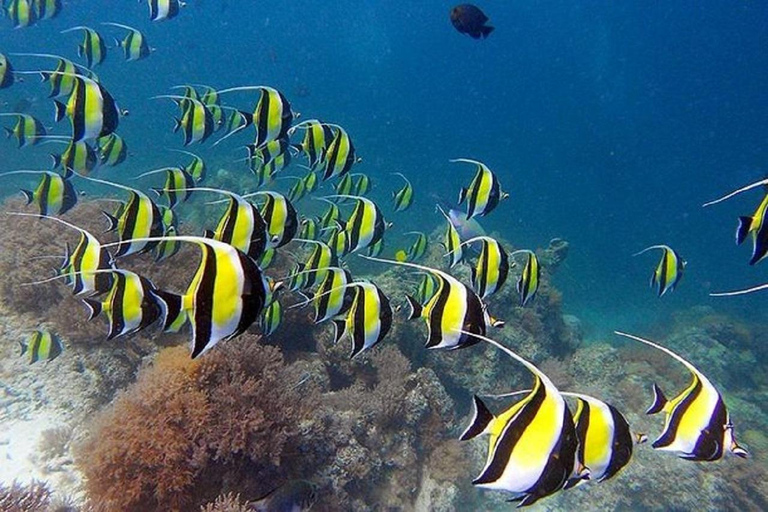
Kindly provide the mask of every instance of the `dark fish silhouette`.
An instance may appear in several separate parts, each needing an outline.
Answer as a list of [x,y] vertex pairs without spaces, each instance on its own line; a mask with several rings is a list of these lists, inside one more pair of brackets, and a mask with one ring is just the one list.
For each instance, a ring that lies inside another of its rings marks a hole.
[[490,20],[479,8],[471,4],[460,4],[453,8],[450,15],[451,21],[455,28],[461,33],[466,34],[475,39],[486,38],[494,29],[494,27],[485,25]]

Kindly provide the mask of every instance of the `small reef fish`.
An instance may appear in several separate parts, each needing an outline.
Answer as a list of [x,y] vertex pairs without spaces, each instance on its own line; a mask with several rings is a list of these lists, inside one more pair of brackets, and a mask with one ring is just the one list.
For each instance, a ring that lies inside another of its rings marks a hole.
[[466,219],[471,219],[475,216],[486,216],[497,207],[500,201],[508,198],[509,194],[502,192],[498,179],[494,173],[483,163],[475,160],[461,158],[451,160],[451,162],[463,162],[477,165],[477,171],[472,181],[468,187],[461,189],[458,202],[462,204],[466,199],[467,203],[467,212]]
[[37,14],[32,0],[10,0],[6,6],[4,3],[0,5],[4,10],[6,16],[12,21],[14,28],[25,28],[37,23]]
[[30,365],[41,360],[52,361],[63,353],[64,347],[60,338],[55,334],[49,331],[35,330],[28,338],[26,343],[20,341],[20,356],[28,355]]
[[316,500],[316,490],[314,485],[310,482],[303,480],[290,480],[281,486],[271,491],[248,506],[255,512],[308,512]]
[[266,199],[260,210],[261,215],[266,223],[266,228],[268,236],[266,243],[266,248],[279,248],[290,242],[296,235],[299,226],[298,215],[291,202],[283,195],[277,192],[267,191],[260,191],[242,196],[245,198],[253,196],[262,196]]
[[653,245],[635,254],[635,256],[642,254],[650,250],[657,249],[662,250],[662,257],[652,275],[650,281],[651,288],[656,288],[658,296],[662,297],[668,292],[674,291],[677,285],[682,278],[686,263],[679,255],[679,254],[667,245]]
[[347,333],[351,339],[353,345],[350,360],[363,351],[371,348],[377,344],[387,335],[391,328],[393,313],[389,299],[373,282],[353,282],[344,286],[348,288],[353,288],[355,292],[354,298],[345,320],[334,320],[336,331],[334,339],[337,343]]
[[452,8],[450,14],[450,21],[459,33],[466,34],[475,39],[486,38],[495,28],[487,25],[489,18],[477,6],[470,4],[461,4]]
[[337,195],[348,195],[352,194],[353,188],[353,180],[351,174],[346,174],[342,176],[334,186],[334,190]]
[[174,123],[173,132],[181,131],[184,137],[183,145],[187,146],[192,143],[201,143],[206,141],[213,133],[215,128],[212,113],[204,103],[198,100],[182,96],[170,95],[160,95],[153,98],[165,98],[172,99],[181,110],[181,114],[180,118],[174,118]]
[[571,477],[584,478],[588,476],[587,469],[579,468],[576,456],[578,441],[572,415],[562,395],[549,378],[534,365],[501,344],[483,336],[476,336],[481,340],[488,342],[526,367],[534,375],[534,384],[530,393],[497,416],[491,413],[479,397],[474,396],[474,413],[471,421],[459,440],[467,440],[485,434],[490,436],[487,460],[482,472],[473,480],[473,484],[483,488],[508,492],[514,495],[511,501],[519,501],[519,507],[527,506],[562,489]]
[[361,196],[345,195],[331,195],[324,198],[329,200],[334,199],[348,199],[357,201],[355,207],[344,227],[347,237],[345,254],[355,252],[359,250],[367,248],[375,244],[382,239],[384,232],[387,228],[391,227],[391,223],[386,222],[382,213],[376,203],[371,200]]
[[102,36],[95,30],[86,26],[77,26],[62,31],[61,34],[77,31],[83,31],[83,41],[78,47],[77,52],[79,57],[85,58],[86,64],[89,68],[100,64],[106,59],[107,53],[107,46]]
[[463,260],[463,248],[460,236],[454,224],[448,214],[438,205],[437,207],[448,222],[445,234],[441,243],[441,244],[446,250],[449,257],[449,269],[454,267]]
[[181,7],[185,7],[187,4],[178,0],[147,0],[149,11],[151,21],[162,21],[172,19],[178,15]]
[[414,197],[413,188],[409,180],[401,173],[393,173],[393,174],[401,177],[405,181],[405,185],[400,189],[394,192],[393,193],[394,211],[399,212],[406,211],[412,205]]
[[362,173],[351,175],[357,179],[354,182],[352,193],[354,195],[363,196],[371,190],[372,182],[368,175]]
[[44,138],[47,134],[45,127],[42,122],[31,115],[19,113],[2,113],[0,116],[17,117],[16,123],[13,128],[5,128],[7,138],[13,137],[17,142],[19,148],[37,144],[41,138]]
[[303,288],[308,288],[313,286],[318,282],[323,281],[325,277],[325,269],[331,267],[339,267],[339,261],[336,253],[330,246],[323,242],[307,239],[302,239],[294,238],[294,241],[306,244],[311,244],[313,248],[302,268],[306,276],[305,282]]
[[420,281],[416,292],[414,298],[418,304],[425,304],[436,294],[438,287],[438,283],[435,277],[429,272],[425,272]]
[[177,241],[173,240],[174,236],[178,235],[178,221],[173,209],[162,206],[159,206],[162,220],[164,236],[170,239],[159,242],[154,249],[155,262],[161,262],[175,255],[181,249],[181,244]]
[[73,142],[90,141],[108,135],[116,130],[119,123],[120,116],[128,115],[127,111],[119,109],[110,93],[98,81],[79,75],[71,75],[74,79],[74,88],[66,105],[54,99],[55,109],[55,121],[58,122],[66,116],[70,118],[73,133],[72,138]]
[[149,45],[146,38],[142,32],[130,26],[118,23],[110,22],[104,22],[102,25],[117,27],[129,31],[122,40],[115,39],[115,45],[123,50],[125,60],[129,62],[140,60],[149,56],[153,50]]
[[351,308],[355,295],[354,289],[347,286],[353,282],[352,277],[348,270],[337,267],[334,268],[330,267],[325,269],[326,273],[315,294],[311,300],[314,307],[314,323],[320,323],[344,314]]
[[428,239],[425,233],[419,232],[408,232],[404,235],[416,235],[416,238],[407,251],[401,250],[396,253],[395,259],[399,261],[407,261],[412,262],[417,261],[425,255],[428,247]]
[[313,171],[323,162],[324,156],[335,135],[331,126],[316,119],[310,119],[297,124],[290,128],[287,135],[292,135],[296,129],[305,129],[305,134],[303,140],[298,146],[299,150],[306,155],[308,161],[307,165]]
[[520,306],[525,307],[535,296],[540,285],[541,269],[537,256],[533,251],[527,250],[519,250],[510,254],[510,256],[520,253],[527,253],[527,258],[521,274],[518,279],[516,287],[520,298]]
[[646,339],[626,333],[615,331],[617,335],[637,341],[661,351],[684,365],[691,374],[692,380],[689,386],[673,399],[668,400],[658,386],[653,383],[654,399],[646,414],[665,413],[664,431],[652,444],[652,448],[673,452],[682,458],[695,461],[714,461],[722,458],[726,450],[745,459],[749,453],[735,441],[734,428],[722,396],[710,381],[699,370],[686,360],[669,349]]
[[290,176],[285,178],[294,179],[294,184],[290,188],[287,196],[288,200],[294,203],[299,201],[304,198],[307,193],[305,182],[303,178],[299,177]]
[[186,172],[192,176],[196,184],[201,183],[205,178],[207,171],[207,167],[203,158],[194,153],[182,150],[171,149],[171,151],[187,155],[193,159],[187,165],[181,166]]
[[269,336],[275,333],[282,323],[283,317],[283,309],[281,303],[276,298],[269,303],[263,311],[260,323],[261,330],[264,336]]
[[140,331],[157,321],[161,317],[163,309],[158,301],[157,289],[148,279],[128,270],[116,269],[111,269],[98,272],[106,272],[111,274],[113,278],[111,287],[104,299],[88,298],[82,299],[89,311],[89,321],[95,318],[103,312],[107,317],[109,325],[108,340]]
[[313,193],[317,188],[319,184],[318,178],[316,173],[310,170],[305,176],[303,180],[306,191],[306,193]]
[[410,308],[408,319],[423,318],[426,322],[428,330],[428,337],[425,347],[431,349],[457,349],[471,346],[479,342],[477,335],[485,335],[488,326],[503,327],[504,323],[491,317],[480,299],[471,289],[449,274],[436,269],[408,262],[402,262],[371,257],[360,256],[373,261],[405,266],[423,272],[430,273],[437,281],[437,290],[424,306],[407,294],[406,299]]
[[51,19],[57,16],[61,12],[62,6],[62,0],[33,0],[32,4],[35,11],[35,14],[38,20],[42,20]]
[[74,90],[75,80],[72,76],[80,74],[96,80],[96,75],[86,67],[76,64],[70,60],[57,55],[41,53],[19,53],[13,55],[52,59],[56,59],[57,63],[52,71],[41,71],[37,72],[41,77],[41,81],[49,83],[50,88],[49,97],[53,98],[56,97],[68,96]]
[[38,207],[40,215],[44,216],[53,215],[62,215],[76,205],[78,196],[71,181],[73,173],[70,169],[65,169],[64,174],[48,171],[20,170],[0,174],[0,177],[15,175],[34,175],[41,176],[40,181],[34,191],[23,189],[21,191],[28,205],[33,203]]
[[[164,330],[183,324],[187,318],[192,325],[191,357],[196,358],[223,340],[229,340],[245,332],[260,316],[265,306],[268,289],[268,284],[257,264],[244,253],[226,243],[200,237],[177,235],[171,240],[198,245],[202,254],[198,268],[185,294],[181,295],[158,290],[157,295],[165,303]],[[135,244],[153,244],[170,239],[168,236],[126,241]],[[105,247],[115,246],[119,243],[105,245]]]
[[191,194],[195,186],[194,178],[182,168],[178,167],[164,167],[164,168],[148,171],[137,176],[135,179],[139,179],[148,176],[161,173],[165,174],[164,184],[162,188],[151,188],[159,197],[166,197],[168,201],[168,207],[173,208],[179,202],[185,202]]
[[271,140],[261,145],[252,144],[247,146],[248,152],[248,159],[253,169],[254,165],[252,161],[257,160],[260,162],[254,166],[257,168],[269,165],[272,161],[288,152],[291,146],[287,138],[278,138],[280,139]]
[[310,240],[318,240],[318,224],[316,220],[312,218],[303,218],[300,222],[300,228],[298,238]]
[[112,133],[104,137],[97,139],[96,146],[100,164],[109,167],[114,167],[119,165],[125,161],[128,153],[128,149],[124,139],[115,133]]
[[467,245],[479,241],[482,245],[476,265],[471,270],[471,281],[473,287],[482,300],[499,291],[506,281],[510,267],[509,258],[508,254],[498,241],[490,237],[484,236],[470,239],[463,242],[462,245]]
[[[751,258],[748,264],[753,265],[765,258],[768,253],[768,222],[766,222],[766,209],[768,209],[768,191],[766,191],[761,202],[751,217],[743,216],[739,218],[736,233],[736,240],[737,244],[741,244],[750,233],[753,237],[753,249]],[[719,203],[744,192],[755,188],[768,186],[768,179],[763,179],[736,190],[718,199],[708,202],[703,205],[705,207]]]
[[327,180],[334,177],[342,177],[348,174],[354,164],[362,161],[356,154],[355,148],[349,135],[341,126],[335,125],[330,125],[336,130],[333,138],[324,154],[323,159],[325,163],[325,168],[323,174],[323,180]]
[[[256,135],[253,143],[256,148],[268,142],[279,139],[286,139],[293,120],[296,116],[292,110],[291,105],[281,92],[271,87],[263,86],[242,86],[217,91],[218,95],[230,92],[256,90],[260,92],[259,99],[252,114],[243,113],[247,116],[246,122],[247,126],[253,125],[256,129]],[[221,138],[217,143],[225,139]],[[228,134],[225,138],[234,133]]]
[[0,89],[4,89],[9,87],[14,84],[16,78],[13,67],[11,63],[4,54],[0,53]]
[[70,141],[64,151],[60,154],[51,154],[52,164],[53,169],[61,168],[73,171],[80,175],[89,175],[96,167],[99,162],[99,158],[95,150],[91,145],[84,141],[78,142]]

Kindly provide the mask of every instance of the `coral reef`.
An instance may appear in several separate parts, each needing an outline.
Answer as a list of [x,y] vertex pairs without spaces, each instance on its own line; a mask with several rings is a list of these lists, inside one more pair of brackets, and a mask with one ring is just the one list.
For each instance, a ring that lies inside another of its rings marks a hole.
[[51,496],[51,492],[45,483],[37,481],[33,481],[25,485],[20,484],[14,481],[9,487],[0,483],[0,512],[48,512]]

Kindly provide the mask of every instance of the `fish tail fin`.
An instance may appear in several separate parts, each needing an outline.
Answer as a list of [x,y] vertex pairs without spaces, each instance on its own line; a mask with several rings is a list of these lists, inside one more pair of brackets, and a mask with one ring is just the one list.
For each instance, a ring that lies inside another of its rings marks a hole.
[[89,312],[88,321],[92,320],[100,314],[102,310],[102,306],[101,302],[95,299],[89,298],[82,299]]
[[345,332],[346,326],[346,320],[333,319],[332,321],[334,326],[334,344],[338,343],[343,336]]
[[667,403],[667,399],[659,386],[655,382],[653,385],[654,398],[653,402],[650,407],[646,410],[646,414],[655,414],[663,410]]
[[481,27],[481,33],[483,38],[487,38],[495,29],[495,27],[491,26],[485,26]]
[[28,346],[26,343],[19,341],[20,349],[19,357],[20,356],[22,356],[27,352]]
[[55,122],[59,122],[65,117],[66,113],[66,105],[61,102],[57,100],[53,100],[55,108],[54,113],[54,118]]
[[33,202],[34,198],[34,194],[32,191],[24,189],[20,189],[22,190],[20,191],[23,195],[25,199],[27,205],[31,204]]
[[493,415],[478,396],[473,396],[474,410],[472,419],[469,425],[459,438],[461,440],[468,440],[480,435],[486,431],[490,423],[494,419]]
[[180,120],[178,118],[174,117],[174,122],[173,133],[176,133],[180,129],[182,124]]
[[467,195],[467,188],[463,187],[460,190],[458,200],[458,205],[462,204],[465,200]]
[[738,218],[738,223],[736,233],[736,243],[740,245],[743,243],[747,236],[753,219],[747,216],[742,216]]
[[10,139],[13,134],[13,131],[9,128],[5,127],[4,129],[6,136],[6,138]]
[[51,169],[56,169],[62,165],[62,155],[50,154],[51,160]]
[[107,233],[115,231],[118,227],[118,219],[114,216],[106,212],[102,211],[102,214],[105,216],[109,223],[107,229],[103,233]]
[[153,293],[156,297],[162,311],[163,325],[163,331],[168,332],[177,332],[186,320],[186,313],[183,307],[183,296],[161,290],[154,290]]
[[215,235],[214,231],[209,229],[205,229],[203,232],[202,236],[205,238],[213,239]]
[[45,71],[41,71],[40,74],[41,78],[41,82],[46,82],[50,81],[51,77],[52,76],[50,72]]
[[423,309],[422,305],[413,297],[409,295],[406,295],[406,300],[409,307],[408,320],[410,320],[421,317]]

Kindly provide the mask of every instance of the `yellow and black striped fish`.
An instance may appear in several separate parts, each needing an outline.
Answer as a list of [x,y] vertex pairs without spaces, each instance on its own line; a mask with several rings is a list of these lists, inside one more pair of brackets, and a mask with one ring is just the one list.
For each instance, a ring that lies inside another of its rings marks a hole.
[[341,316],[348,312],[352,305],[355,295],[354,289],[346,286],[353,282],[352,277],[348,270],[337,267],[330,267],[325,269],[326,273],[317,290],[313,298],[311,299],[314,306],[314,323],[320,323]]
[[334,186],[334,190],[337,195],[349,195],[353,193],[354,182],[351,174],[346,174],[340,178]]
[[55,17],[61,12],[62,6],[62,0],[32,0],[32,4],[37,18],[39,20],[51,19]]
[[461,158],[451,160],[451,162],[463,162],[477,165],[477,171],[469,187],[461,189],[458,203],[462,204],[466,199],[467,203],[467,220],[475,216],[485,216],[495,209],[499,202],[510,197],[507,193],[502,192],[498,179],[494,173],[483,163],[475,160]]
[[323,162],[324,156],[334,137],[334,133],[330,125],[326,124],[319,120],[315,119],[310,119],[293,126],[288,132],[289,136],[293,134],[296,129],[305,129],[305,134],[303,140],[298,146],[299,150],[306,155],[308,161],[307,165],[313,171]]
[[344,229],[346,233],[346,247],[345,254],[350,253],[373,246],[383,238],[384,233],[387,228],[391,227],[391,223],[386,222],[381,211],[375,202],[362,196],[344,195],[333,195],[324,197],[327,199],[348,199],[356,201],[354,210],[345,224]]
[[161,95],[153,97],[153,99],[164,98],[173,100],[181,110],[181,116],[173,119],[175,123],[173,129],[174,133],[181,130],[184,137],[184,147],[194,142],[205,142],[215,130],[212,113],[202,101],[184,96],[170,95]]
[[429,272],[424,272],[422,278],[419,283],[416,293],[414,294],[414,298],[418,304],[425,304],[436,294],[438,287],[438,283],[435,277]]
[[312,218],[302,218],[300,222],[300,228],[298,238],[312,240],[317,240],[319,235],[318,226],[317,221]]
[[283,309],[279,300],[275,299],[270,302],[268,306],[266,306],[262,314],[260,325],[263,335],[267,337],[275,333],[282,323],[283,317]]
[[264,203],[260,210],[261,215],[266,223],[268,237],[267,244],[267,248],[279,248],[290,242],[296,235],[299,226],[298,215],[295,209],[289,200],[283,195],[277,192],[267,191],[261,191],[242,196],[245,198],[253,196],[263,196],[265,199]]
[[661,297],[668,292],[674,291],[677,285],[682,278],[686,262],[679,256],[679,254],[667,245],[653,245],[635,254],[635,256],[642,254],[653,249],[658,249],[662,250],[662,257],[652,275],[650,281],[651,288],[656,288],[658,296]]
[[124,185],[109,181],[83,176],[82,179],[114,187],[128,192],[129,198],[127,202],[121,204],[114,214],[102,212],[109,222],[106,232],[117,231],[119,240],[115,254],[115,258],[119,258],[133,254],[141,254],[150,251],[156,246],[156,242],[144,242],[149,237],[157,237],[163,234],[163,227],[162,216],[157,205],[148,195],[141,191]]
[[118,23],[110,22],[103,22],[102,25],[113,26],[129,31],[122,40],[115,39],[115,45],[123,50],[125,60],[129,62],[143,59],[149,56],[153,50],[149,45],[147,40],[142,32],[130,26]]
[[157,288],[147,279],[131,271],[119,269],[105,270],[113,277],[112,285],[104,299],[86,298],[82,299],[89,311],[89,321],[103,313],[107,316],[109,327],[107,340],[137,332],[147,327],[160,319],[163,311],[156,295]]
[[462,261],[464,256],[464,252],[459,233],[448,215],[438,204],[437,208],[445,218],[447,222],[447,226],[445,234],[441,243],[446,250],[447,254],[449,257],[449,268],[452,268]]
[[354,282],[344,286],[355,290],[353,302],[344,320],[333,320],[336,328],[335,340],[337,342],[347,335],[351,338],[353,346],[350,358],[354,357],[363,351],[371,348],[377,344],[387,335],[391,328],[393,312],[388,297],[373,282]]
[[160,21],[169,20],[175,17],[179,14],[180,8],[186,6],[186,4],[179,0],[147,0],[149,8],[149,13],[151,21]]
[[33,0],[10,0],[7,5],[2,4],[6,16],[12,21],[14,28],[25,28],[37,23],[37,15]]
[[65,115],[69,117],[72,125],[72,141],[77,142],[95,140],[110,134],[116,130],[121,115],[127,115],[127,111],[119,110],[112,96],[99,82],[80,75],[73,75],[74,81],[74,88],[66,104],[66,105],[54,99],[55,108],[55,121],[60,121]]
[[16,123],[13,128],[5,128],[6,136],[9,138],[13,137],[17,142],[19,148],[34,145],[47,135],[45,127],[40,121],[31,115],[19,113],[1,113],[0,116],[16,117]]
[[243,86],[217,91],[221,94],[238,91],[256,90],[260,92],[260,96],[252,114],[244,113],[247,117],[245,125],[253,125],[256,130],[256,134],[253,144],[257,147],[274,140],[286,138],[295,116],[290,104],[281,92],[271,87],[265,86]]
[[[244,253],[228,244],[207,238],[180,235],[172,239],[176,241],[196,244],[201,250],[202,256],[197,270],[185,294],[179,295],[159,290],[157,295],[163,300],[165,314],[164,325],[166,329],[183,322],[184,317],[188,319],[192,327],[191,355],[194,359],[209,350],[220,341],[232,339],[246,331],[260,316],[265,306],[268,289],[268,284],[257,264]],[[131,243],[157,243],[163,241],[163,236],[138,240]]]
[[206,232],[205,237],[226,243],[231,245],[255,260],[259,260],[266,251],[268,239],[267,224],[259,210],[244,197],[229,191],[204,187],[195,187],[196,191],[216,193],[228,196],[228,207],[220,219],[215,230]]
[[392,193],[394,205],[394,211],[399,212],[407,210],[411,205],[414,199],[413,188],[409,180],[401,173],[393,173],[393,174],[401,177],[405,181],[405,185],[400,189]]
[[27,204],[35,204],[39,209],[40,215],[46,216],[51,215],[62,215],[77,204],[77,194],[71,180],[73,174],[71,169],[65,169],[64,174],[48,171],[25,170],[8,172],[0,175],[2,177],[16,175],[34,175],[42,177],[34,191],[23,189],[21,191],[25,198]]
[[57,63],[54,69],[50,71],[43,70],[35,73],[40,75],[43,82],[49,83],[50,87],[49,97],[60,97],[70,95],[74,89],[76,75],[82,75],[97,81],[97,76],[89,69],[63,57],[57,55],[42,53],[20,53],[14,55],[52,59],[56,59]]
[[643,343],[665,353],[685,366],[691,374],[692,380],[688,387],[673,399],[667,400],[660,388],[654,382],[653,389],[655,399],[645,414],[655,414],[662,411],[666,415],[663,432],[651,445],[655,449],[677,453],[681,458],[697,461],[714,461],[722,458],[726,451],[743,458],[748,456],[748,452],[735,441],[734,428],[722,396],[710,381],[697,368],[677,354],[666,348],[651,341],[632,335],[616,331],[615,334]]
[[416,238],[407,251],[405,250],[399,250],[395,255],[395,259],[399,261],[407,261],[412,262],[417,261],[425,255],[428,247],[428,240],[426,234],[419,232],[407,232],[403,235],[416,235]]
[[14,84],[17,78],[16,78],[13,67],[11,63],[4,54],[0,53],[0,89],[4,89],[9,87]]
[[95,168],[99,162],[97,153],[91,145],[84,141],[80,142],[76,142],[70,141],[64,151],[60,154],[51,154],[52,164],[53,169],[59,168],[72,170],[80,175],[89,175]]
[[204,160],[201,157],[194,153],[182,150],[171,149],[171,150],[191,157],[193,160],[186,165],[181,166],[187,173],[191,175],[196,183],[201,183],[205,178],[207,171],[207,167]]
[[158,243],[154,249],[155,262],[161,262],[175,255],[181,249],[181,244],[172,238],[178,235],[178,220],[173,210],[163,206],[159,206],[163,227],[163,236],[169,239]]
[[[473,484],[481,488],[503,491],[513,494],[511,501],[519,501],[519,507],[527,506],[562,489],[573,474],[577,463],[576,454],[578,443],[572,415],[562,395],[549,378],[534,365],[499,343],[482,336],[477,337],[495,346],[526,367],[534,376],[533,388],[525,397],[498,415],[493,415],[480,398],[474,396],[474,412],[471,422],[459,439],[466,440],[485,434],[490,436],[487,460],[480,474],[473,480]],[[586,471],[580,471],[581,479],[589,475]]]
[[265,166],[269,165],[273,160],[287,153],[291,147],[287,138],[282,138],[269,141],[259,146],[252,144],[247,146],[249,164],[251,168]]
[[49,362],[53,360],[63,353],[64,347],[60,338],[55,334],[49,331],[35,330],[29,337],[26,343],[20,341],[20,357],[28,353],[29,363],[32,364],[44,360]]
[[323,180],[327,180],[334,177],[342,177],[348,174],[354,164],[360,162],[361,158],[357,157],[355,148],[349,135],[341,126],[335,125],[328,125],[335,129],[334,136],[323,156],[322,159],[325,164],[325,168],[323,174]]
[[165,175],[164,183],[162,188],[151,188],[160,198],[164,196],[168,199],[168,203],[169,208],[173,208],[178,202],[185,202],[191,194],[195,186],[194,178],[182,168],[178,167],[164,167],[164,168],[148,171],[139,175],[134,179],[139,179],[148,176],[160,173]]
[[525,307],[535,296],[540,285],[541,269],[537,256],[533,251],[527,250],[520,250],[512,252],[510,257],[520,253],[527,254],[526,262],[518,279],[516,287],[520,298],[520,306]]
[[100,64],[106,59],[107,53],[107,46],[102,36],[95,30],[86,26],[76,26],[60,32],[61,34],[76,31],[83,31],[83,42],[78,47],[77,53],[79,57],[84,58],[89,69],[96,65]]
[[409,319],[422,318],[426,321],[428,333],[426,348],[455,349],[467,347],[476,344],[480,340],[474,335],[485,335],[488,326],[501,327],[505,324],[491,317],[480,299],[471,289],[449,274],[439,270],[413,263],[362,256],[369,260],[409,267],[418,271],[430,273],[437,280],[437,290],[429,300],[423,305],[409,295],[405,295],[410,308]]
[[115,133],[112,133],[104,137],[97,138],[96,147],[99,158],[99,163],[104,166],[113,167],[117,166],[124,162],[128,153],[128,149],[124,139]]
[[479,241],[482,245],[476,265],[471,270],[471,276],[472,286],[482,299],[484,299],[493,294],[499,291],[506,281],[510,266],[508,254],[498,241],[491,237],[485,236],[480,236],[464,241],[461,245],[467,245]]
[[302,268],[306,273],[306,279],[304,284],[304,288],[313,287],[316,283],[325,279],[326,269],[330,267],[338,267],[339,263],[337,255],[333,248],[323,242],[314,240],[294,238],[293,240],[301,243],[313,245],[313,248]]

